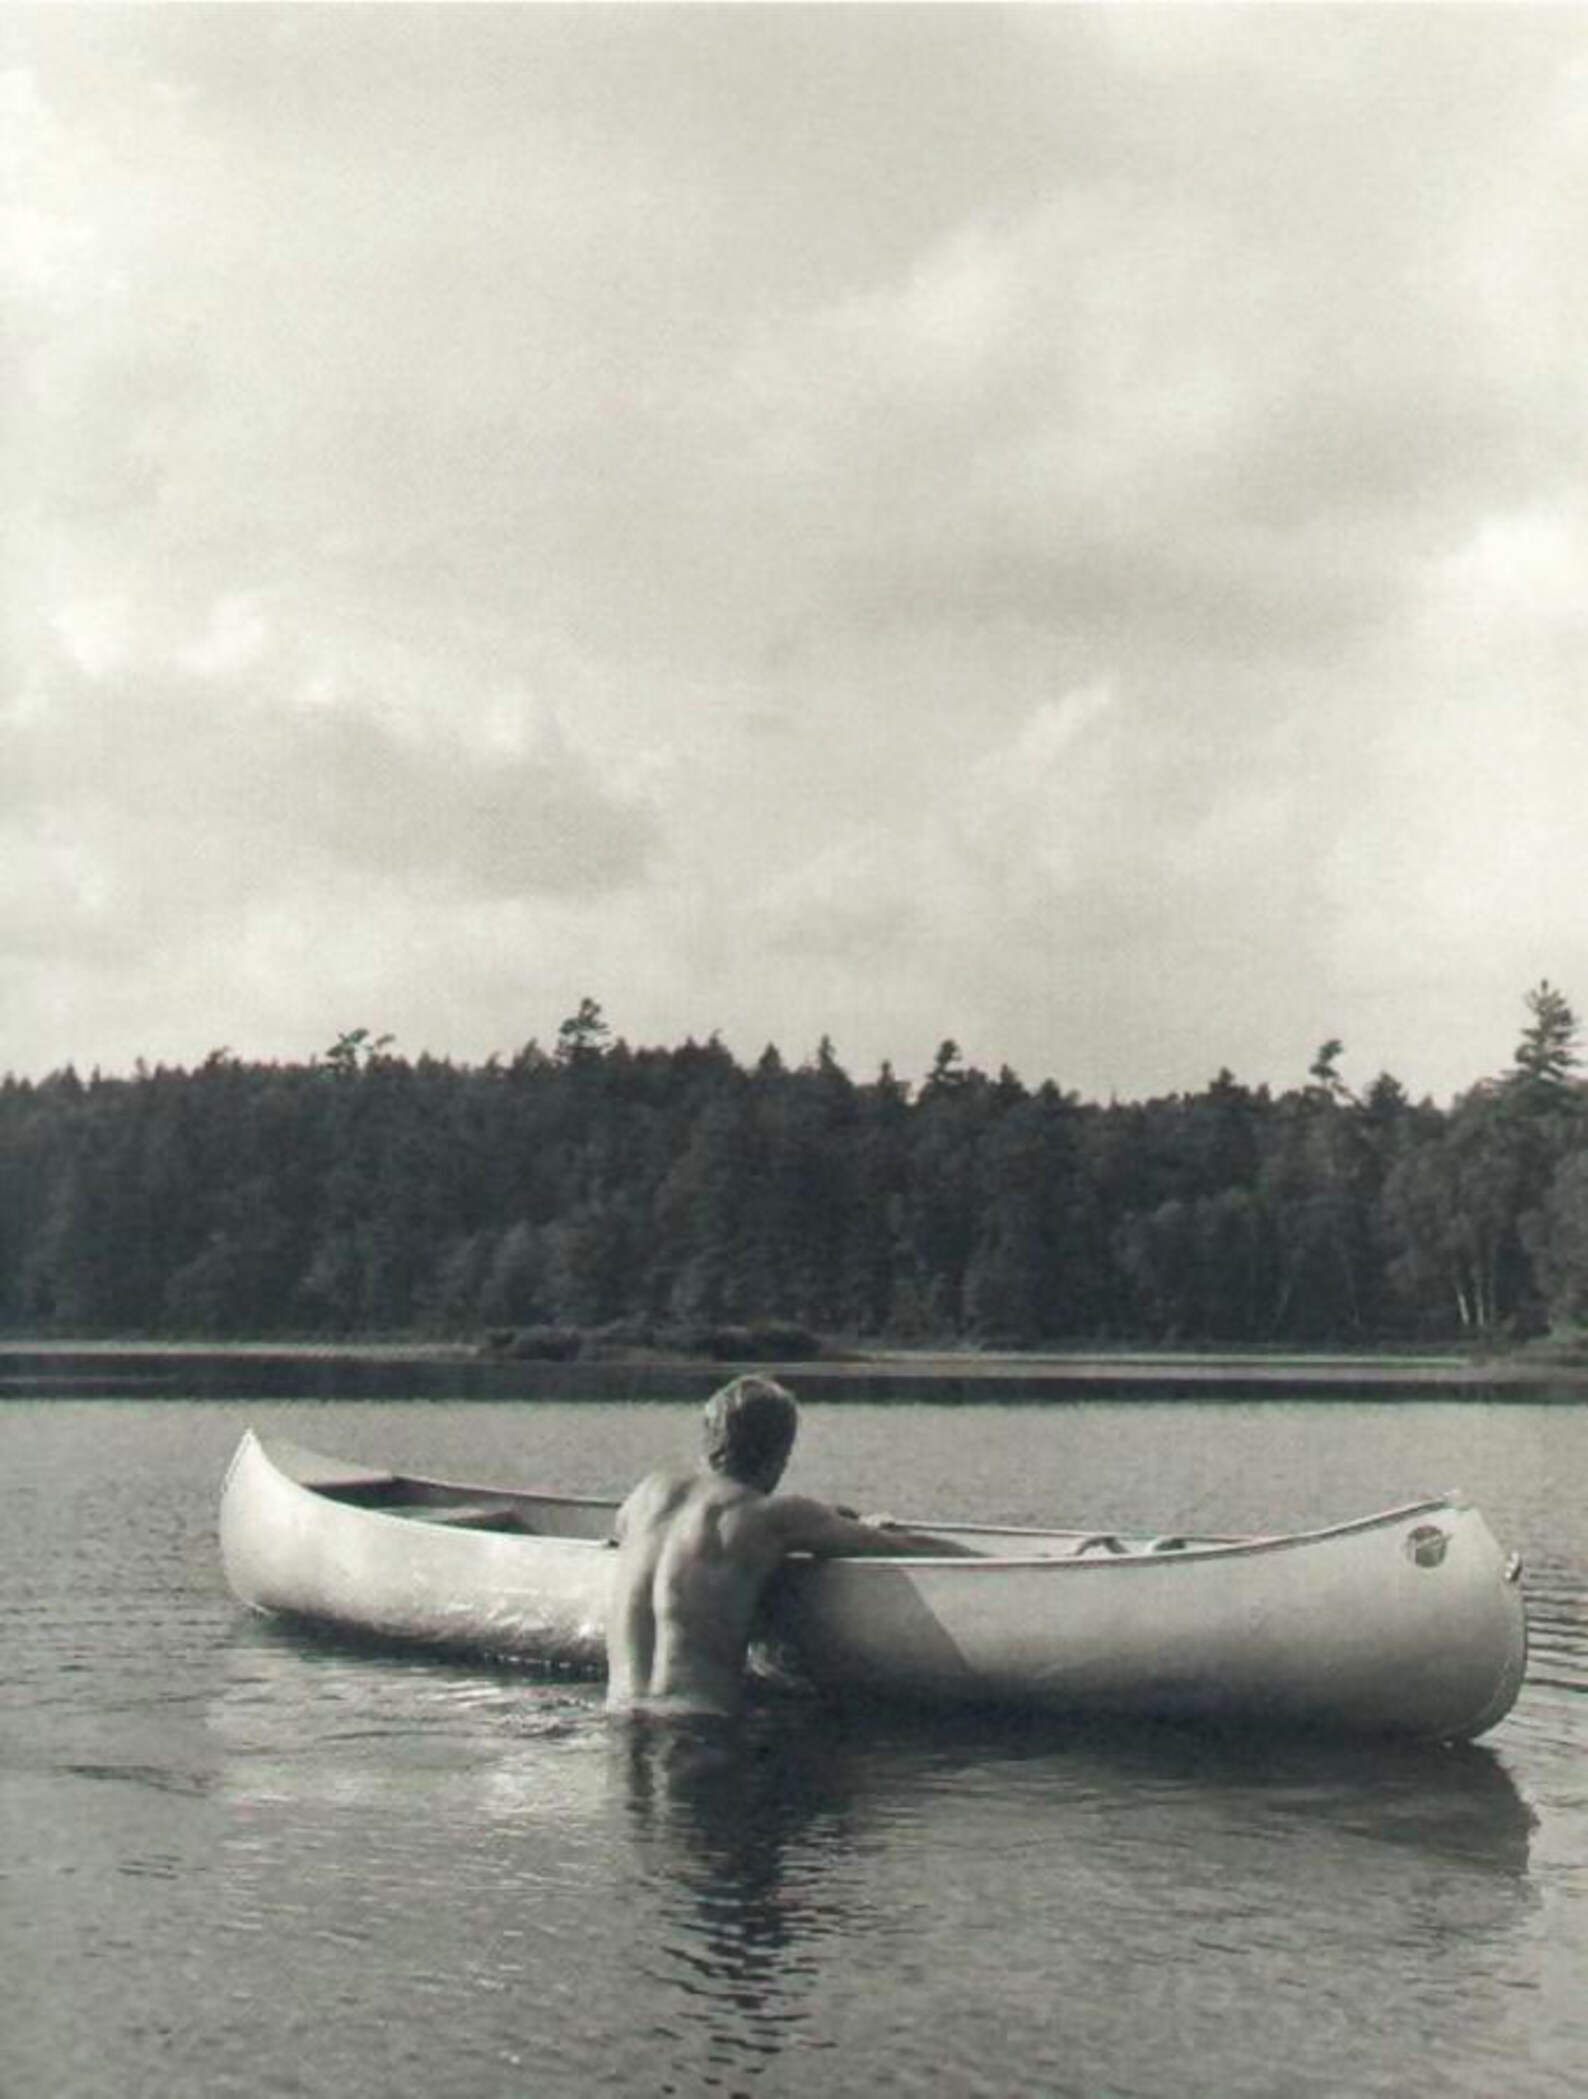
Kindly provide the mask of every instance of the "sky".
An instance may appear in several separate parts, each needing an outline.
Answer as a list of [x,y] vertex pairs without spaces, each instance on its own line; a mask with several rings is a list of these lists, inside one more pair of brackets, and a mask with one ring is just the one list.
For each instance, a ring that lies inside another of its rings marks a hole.
[[1105,1099],[1200,1089],[1218,1070],[1284,1089],[1337,1037],[1343,1076],[1445,1098],[1508,1063],[1540,977],[1588,1007],[1588,10],[1523,6],[1209,6],[0,7],[0,1071],[315,1056],[355,1026],[464,1062],[546,1043],[587,995],[633,1045],[720,1037],[739,1058],[809,1059],[824,1036],[853,1076],[921,1076],[946,1038],[973,1064]]

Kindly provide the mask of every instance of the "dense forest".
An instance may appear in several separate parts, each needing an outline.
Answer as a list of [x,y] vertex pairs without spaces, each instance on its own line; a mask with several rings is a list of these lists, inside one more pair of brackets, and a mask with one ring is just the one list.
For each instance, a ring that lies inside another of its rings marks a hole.
[[1588,1307],[1588,1090],[1577,1077],[1578,1022],[1567,1000],[1546,982],[1530,993],[1513,1067],[1438,1108],[1383,1075],[1358,1096],[1339,1077],[1340,1043],[1323,1044],[1304,1084],[1277,1094],[1221,1071],[1202,1092],[1107,1105],[971,1068],[947,1041],[922,1084],[850,1078],[827,1041],[795,1069],[772,1048],[746,1069],[717,1041],[638,1050],[613,1037],[594,1000],[564,1023],[554,1044],[476,1066],[404,1056],[360,1028],[306,1064],[250,1063],[218,1051],[197,1068],[0,1083],[0,1330],[38,1336],[481,1336],[495,1329],[576,1329],[640,1343],[682,1331],[779,1322],[822,1334],[924,1341],[1306,1343],[1512,1338],[1573,1327]]

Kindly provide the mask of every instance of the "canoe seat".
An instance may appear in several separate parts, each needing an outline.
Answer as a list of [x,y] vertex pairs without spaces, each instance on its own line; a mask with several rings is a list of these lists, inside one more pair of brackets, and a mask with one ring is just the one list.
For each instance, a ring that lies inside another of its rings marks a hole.
[[411,1518],[448,1527],[475,1530],[497,1530],[522,1534],[534,1532],[536,1528],[513,1505],[500,1503],[452,1504],[441,1503],[415,1506],[402,1512]]
[[1179,1535],[1168,1535],[1157,1537],[1145,1542],[1127,1543],[1114,1534],[1094,1534],[1080,1540],[1073,1548],[1070,1556],[1078,1557],[1090,1554],[1105,1554],[1109,1556],[1129,1556],[1134,1552],[1158,1554],[1185,1551],[1191,1541],[1187,1538]]

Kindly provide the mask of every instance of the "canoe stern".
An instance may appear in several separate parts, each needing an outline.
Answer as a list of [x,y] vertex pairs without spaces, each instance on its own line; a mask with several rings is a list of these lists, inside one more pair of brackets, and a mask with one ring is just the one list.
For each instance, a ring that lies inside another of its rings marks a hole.
[[392,1476],[333,1466],[325,1477],[295,1477],[250,1433],[233,1458],[221,1500],[220,1541],[224,1572],[235,1595],[250,1608],[364,1635],[590,1672],[603,1664],[607,1557],[590,1539],[540,1537],[451,1529],[441,1522],[395,1521],[383,1510],[336,1498],[336,1493],[373,1486]]
[[881,1690],[929,1702],[1013,1704],[1070,1713],[1131,1714],[1446,1739],[1471,1738],[1496,1724],[1515,1702],[1526,1666],[1525,1608],[1514,1570],[1476,1510],[1450,1499],[1306,1537],[1222,1545],[1178,1554],[1012,1561],[806,1563],[787,1570],[777,1593],[775,1623],[816,1681],[837,1692]]

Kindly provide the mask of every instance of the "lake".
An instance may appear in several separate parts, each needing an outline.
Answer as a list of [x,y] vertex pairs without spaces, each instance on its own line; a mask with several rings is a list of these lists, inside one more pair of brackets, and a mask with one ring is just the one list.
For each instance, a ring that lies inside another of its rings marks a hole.
[[421,1402],[11,1400],[0,1405],[0,1676],[0,2089],[10,2099],[212,2095],[557,2095],[1008,2094],[1582,2094],[1588,2063],[1588,1405],[1510,1400],[807,1405],[789,1486],[898,1514],[1145,1530],[1267,1530],[1314,1525],[1461,1485],[1525,1562],[1533,1657],[1518,1708],[1480,1745],[1434,1750],[1201,1736],[1186,1730],[840,1716],[789,1698],[756,1710],[731,1748],[607,1721],[598,1686],[311,1643],[241,1614],[221,1579],[213,1527],[223,1470],[245,1425],[401,1468],[602,1494],[693,1444],[695,1409],[679,1404]]

